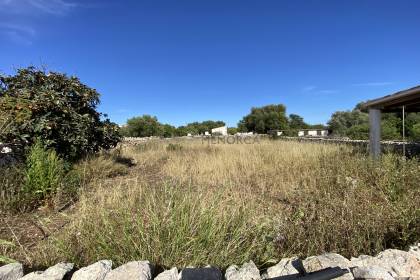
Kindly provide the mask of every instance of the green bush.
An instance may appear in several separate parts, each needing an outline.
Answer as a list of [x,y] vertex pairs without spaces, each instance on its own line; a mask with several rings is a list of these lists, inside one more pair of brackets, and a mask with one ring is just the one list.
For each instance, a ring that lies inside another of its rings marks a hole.
[[46,150],[40,142],[36,142],[31,148],[27,158],[27,165],[25,173],[25,180],[23,188],[24,193],[31,199],[38,201],[48,198],[57,191],[60,186],[62,178],[64,178],[65,172],[65,163],[57,154],[54,150]]
[[420,123],[413,125],[412,130],[412,139],[415,141],[419,141],[420,139]]
[[[12,76],[0,75],[0,124],[0,142],[17,144],[24,147],[29,147],[39,140],[49,148],[54,148],[61,157],[71,160],[76,160],[88,154],[94,153],[102,149],[109,149],[115,146],[121,139],[117,125],[113,123],[103,114],[96,110],[99,103],[99,92],[85,85],[77,77],[69,77],[62,73],[40,71],[32,67],[24,69],[19,69],[16,75]],[[7,125],[6,129],[2,130],[5,123]]]
[[184,147],[180,144],[174,143],[176,144],[170,143],[166,148],[167,151],[181,151],[183,148]]

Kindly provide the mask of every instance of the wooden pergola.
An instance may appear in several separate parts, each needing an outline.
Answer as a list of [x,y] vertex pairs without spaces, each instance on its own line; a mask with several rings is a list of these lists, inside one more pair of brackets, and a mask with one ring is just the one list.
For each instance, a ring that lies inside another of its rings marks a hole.
[[364,104],[364,107],[368,109],[369,115],[369,148],[371,155],[375,158],[379,158],[381,151],[381,147],[380,143],[381,139],[381,112],[402,112],[403,118],[403,138],[405,138],[405,133],[404,122],[406,112],[420,112],[420,86],[419,86],[405,90],[373,100],[371,100]]

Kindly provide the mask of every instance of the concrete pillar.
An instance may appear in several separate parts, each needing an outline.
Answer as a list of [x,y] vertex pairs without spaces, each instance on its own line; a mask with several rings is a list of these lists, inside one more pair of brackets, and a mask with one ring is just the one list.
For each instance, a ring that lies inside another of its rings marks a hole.
[[369,127],[370,125],[369,134],[369,144],[370,154],[371,154],[373,158],[377,159],[380,157],[381,149],[380,140],[381,142],[381,109],[369,108]]

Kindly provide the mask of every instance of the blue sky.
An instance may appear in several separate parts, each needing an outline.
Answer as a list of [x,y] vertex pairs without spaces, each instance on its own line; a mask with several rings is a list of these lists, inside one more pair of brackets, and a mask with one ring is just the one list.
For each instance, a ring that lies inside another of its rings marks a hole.
[[156,115],[160,121],[177,125],[209,119],[223,120],[233,127],[254,106],[276,103],[285,103],[288,113],[298,113],[311,123],[326,123],[334,111],[352,109],[356,103],[420,84],[420,1],[414,0],[395,1],[375,0],[358,1],[298,0],[138,0],[127,1],[85,0],[0,0],[0,72],[11,74],[15,68],[31,65],[45,65],[50,69],[77,76],[86,84],[96,89],[102,94],[100,110],[107,113],[113,121],[122,124],[131,116],[146,114]]

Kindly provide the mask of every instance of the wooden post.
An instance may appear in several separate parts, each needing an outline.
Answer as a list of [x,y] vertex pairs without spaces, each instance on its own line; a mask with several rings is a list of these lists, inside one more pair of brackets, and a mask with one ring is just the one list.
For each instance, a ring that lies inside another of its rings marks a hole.
[[406,153],[405,136],[405,106],[402,106],[402,123],[403,127],[402,131],[403,137],[403,155],[405,158]]
[[370,125],[369,134],[369,147],[371,156],[375,159],[377,159],[380,157],[381,149],[380,140],[381,142],[381,110],[379,109],[373,108],[369,108],[369,127]]

